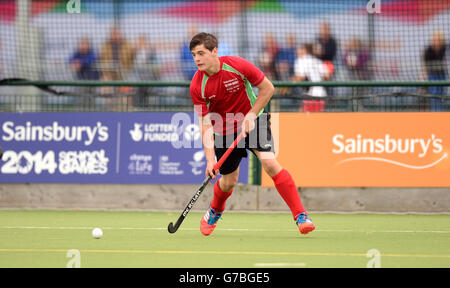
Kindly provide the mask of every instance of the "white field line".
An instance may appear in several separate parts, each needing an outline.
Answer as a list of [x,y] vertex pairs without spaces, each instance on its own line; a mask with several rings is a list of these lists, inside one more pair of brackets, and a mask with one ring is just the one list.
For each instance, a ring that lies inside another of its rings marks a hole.
[[[359,230],[337,229],[318,229],[313,232],[327,232],[350,233],[358,232],[361,233],[427,233],[446,234],[450,234],[450,231],[442,230]],[[91,230],[95,227],[68,227],[46,226],[0,226],[0,229],[23,230]],[[259,229],[237,228],[217,228],[216,231],[231,231],[254,232],[286,232],[295,231],[295,228],[291,229]],[[165,227],[101,227],[101,229],[106,230],[145,230],[164,231],[168,229]],[[179,230],[192,231],[196,231],[200,228],[182,228]]]
[[[204,250],[200,251],[178,250],[131,250],[117,249],[113,250],[109,249],[80,249],[80,253],[95,253],[118,254],[153,254],[176,255],[241,255],[280,256],[319,256],[342,257],[367,257],[367,253],[348,253],[310,252],[288,251],[206,251]],[[67,253],[67,249],[23,249],[0,248],[0,253]],[[430,254],[389,254],[383,253],[382,257],[396,257],[419,258],[437,258],[450,259],[450,255]]]
[[254,267],[306,267],[306,263],[254,263]]

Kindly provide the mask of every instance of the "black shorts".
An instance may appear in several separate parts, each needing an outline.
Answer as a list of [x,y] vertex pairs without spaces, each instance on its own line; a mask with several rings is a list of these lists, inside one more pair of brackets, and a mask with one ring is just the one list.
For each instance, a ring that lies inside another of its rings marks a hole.
[[[247,149],[253,152],[254,150],[264,152],[275,152],[274,147],[274,143],[271,131],[270,114],[265,112],[264,111],[255,121],[255,129],[251,131],[247,137],[239,142],[236,148],[232,151],[219,170],[222,175],[230,174],[238,168],[242,159],[243,158],[248,156]],[[215,154],[218,161],[231,145],[237,137],[237,134],[233,135],[226,135],[220,136],[216,135],[214,136],[215,146]]]

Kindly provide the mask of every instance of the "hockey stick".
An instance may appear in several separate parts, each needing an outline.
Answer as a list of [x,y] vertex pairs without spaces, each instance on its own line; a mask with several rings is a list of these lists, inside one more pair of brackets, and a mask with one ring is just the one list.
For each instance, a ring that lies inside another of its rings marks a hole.
[[[196,192],[189,202],[176,222],[175,225],[171,222],[168,226],[169,233],[175,233],[178,229],[191,209],[198,199],[209,182],[212,178],[209,174],[200,187]],[[234,149],[243,137],[242,133],[238,135],[238,136],[227,150],[215,165],[214,170],[216,173],[220,168],[229,155]]]

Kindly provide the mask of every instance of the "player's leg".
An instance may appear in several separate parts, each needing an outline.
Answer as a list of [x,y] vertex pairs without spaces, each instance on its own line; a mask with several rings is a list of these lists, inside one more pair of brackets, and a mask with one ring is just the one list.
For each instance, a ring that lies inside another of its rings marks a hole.
[[288,206],[289,207],[301,233],[306,234],[314,230],[315,226],[309,217],[302,203],[295,183],[292,177],[288,171],[282,167],[276,159],[274,152],[253,151],[260,161],[264,170],[273,180],[276,188],[280,195]]
[[291,210],[292,213],[295,220],[297,220],[299,214],[306,212],[301,202],[295,183],[291,176],[280,164],[276,159],[275,155],[274,142],[271,131],[270,114],[268,113],[263,113],[256,119],[255,128],[250,134],[247,141],[248,143],[248,147],[259,159],[264,170],[273,180],[277,190]]
[[[231,195],[239,177],[239,165],[242,158],[247,156],[247,151],[243,148],[235,148],[231,153],[223,164],[220,169],[221,176],[214,185],[213,201],[211,203],[210,207],[206,213],[202,218],[200,224],[200,231],[206,236],[211,234],[214,230],[218,221],[225,209],[225,205],[227,200]],[[227,148],[217,148],[216,145],[215,152],[216,156],[219,160],[225,152]]]
[[276,159],[275,155],[274,142],[271,131],[270,114],[268,113],[263,113],[257,118],[255,128],[249,135],[249,141],[248,139],[249,148],[258,158],[267,174],[273,179],[276,189],[289,207],[301,233],[304,234],[308,233],[315,229],[315,227],[304,208],[297,190],[297,187],[292,177],[286,169],[284,169]]
[[237,183],[239,176],[239,166],[235,171],[229,174],[223,175],[216,182],[214,186],[214,190],[213,199],[211,206],[214,210],[221,212],[225,211],[225,203],[227,199],[231,196],[234,187]]
[[274,153],[270,152],[255,151],[254,152],[260,161],[263,168],[266,173],[271,177],[274,182],[276,188],[280,195],[284,200],[289,207],[292,213],[295,221],[299,214],[306,212],[302,204],[300,197],[298,193],[297,187],[293,179],[287,170],[283,168],[275,158]]
[[206,213],[201,220],[200,225],[200,229],[202,234],[206,236],[210,235],[214,230],[225,209],[227,199],[231,196],[234,187],[237,183],[239,176],[239,168],[231,173],[223,175],[215,182],[214,186],[213,199],[211,203],[210,207]]

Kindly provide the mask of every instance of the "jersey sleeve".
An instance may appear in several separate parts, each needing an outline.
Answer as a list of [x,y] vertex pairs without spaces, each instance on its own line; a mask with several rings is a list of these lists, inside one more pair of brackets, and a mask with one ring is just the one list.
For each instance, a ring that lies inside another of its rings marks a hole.
[[206,99],[202,98],[201,91],[201,86],[197,84],[199,83],[198,78],[198,74],[196,74],[192,80],[191,82],[190,89],[190,94],[194,107],[195,112],[196,112],[199,117],[203,117],[209,113]]
[[241,74],[254,86],[258,86],[264,79],[265,78],[265,74],[252,63],[249,61],[241,57],[236,56],[234,57],[230,57],[231,62],[233,67],[236,67]]

